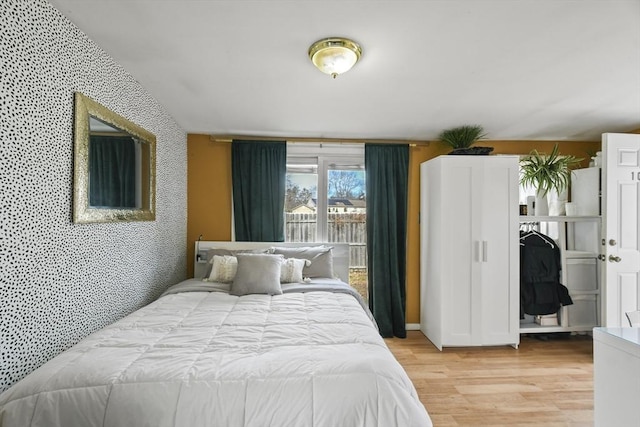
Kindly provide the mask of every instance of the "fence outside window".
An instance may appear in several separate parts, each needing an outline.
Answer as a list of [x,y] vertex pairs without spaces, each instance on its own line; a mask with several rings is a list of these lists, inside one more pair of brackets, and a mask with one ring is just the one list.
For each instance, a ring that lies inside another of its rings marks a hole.
[[[327,242],[349,243],[350,247],[350,269],[362,269],[367,268],[366,239],[366,213],[353,213],[331,212],[328,215],[328,235]],[[316,239],[316,228],[317,214],[313,213],[286,213],[285,222],[285,231],[286,241],[291,242],[314,242]]]

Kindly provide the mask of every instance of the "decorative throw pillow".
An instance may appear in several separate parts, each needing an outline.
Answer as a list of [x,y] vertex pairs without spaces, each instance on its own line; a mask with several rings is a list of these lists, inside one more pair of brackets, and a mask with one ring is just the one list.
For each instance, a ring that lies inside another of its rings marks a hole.
[[204,277],[208,278],[211,273],[211,271],[213,264],[213,256],[235,256],[240,253],[270,253],[271,248],[259,249],[250,249],[234,250],[219,248],[210,248],[206,253],[207,265],[207,269]]
[[282,283],[298,283],[303,282],[303,268],[310,265],[311,261],[304,259],[289,258],[287,259],[283,259],[281,268],[280,281]]
[[261,294],[278,295],[283,293],[280,284],[281,267],[283,259],[282,255],[258,254],[237,254],[237,260],[238,262],[236,275],[231,285],[230,294],[238,296],[250,294]]
[[221,256],[215,255],[210,262],[212,264],[212,268],[207,280],[212,282],[231,283],[235,277],[237,269],[237,257],[226,255]]
[[327,246],[311,246],[309,247],[273,247],[272,249],[274,254],[280,254],[287,258],[307,259],[312,262],[309,266],[305,266],[303,270],[303,277],[313,277],[334,278],[332,251],[333,247]]

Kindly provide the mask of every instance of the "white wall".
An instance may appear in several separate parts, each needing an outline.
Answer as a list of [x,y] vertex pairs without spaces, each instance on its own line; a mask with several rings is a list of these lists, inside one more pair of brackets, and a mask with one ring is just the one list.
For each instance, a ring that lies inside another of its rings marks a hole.
[[[1,0],[0,8],[0,392],[51,358],[87,335],[153,300],[168,286],[186,277],[186,134],[151,96],[134,79],[45,0]],[[155,134],[157,141],[157,219],[153,222],[75,225],[72,221],[73,91],[79,91]]]

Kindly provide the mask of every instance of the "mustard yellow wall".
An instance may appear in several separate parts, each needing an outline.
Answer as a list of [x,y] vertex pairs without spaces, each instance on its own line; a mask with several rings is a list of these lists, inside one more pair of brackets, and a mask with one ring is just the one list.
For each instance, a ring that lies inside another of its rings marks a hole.
[[200,135],[188,134],[187,139],[188,172],[187,197],[188,208],[187,223],[187,257],[189,278],[193,276],[194,244],[201,233],[204,240],[217,241],[229,241],[231,237],[231,144],[222,142],[212,142],[208,135]]
[[[187,139],[188,161],[188,219],[187,223],[188,271],[193,274],[194,243],[201,233],[204,240],[231,240],[231,144],[224,142],[212,142],[207,135],[190,134]],[[419,323],[419,201],[419,167],[421,163],[439,155],[446,153],[451,150],[439,142],[433,142],[427,146],[417,146],[411,148],[409,175],[409,191],[407,266],[407,306],[406,315],[407,323]],[[535,148],[542,152],[550,152],[555,142],[551,141],[483,141],[481,145],[494,147],[493,154],[527,154],[531,149]],[[589,161],[587,151],[594,152],[600,149],[600,142],[560,142],[560,153],[585,158],[585,167]]]

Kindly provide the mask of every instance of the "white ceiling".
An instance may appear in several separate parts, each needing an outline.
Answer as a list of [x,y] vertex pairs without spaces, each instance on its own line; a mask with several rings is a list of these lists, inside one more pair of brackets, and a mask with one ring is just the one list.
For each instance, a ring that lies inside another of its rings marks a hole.
[[[435,139],[441,130],[464,124],[482,124],[492,140],[599,140],[602,132],[621,132],[640,128],[640,0],[425,0],[421,1],[329,0],[49,0],[52,4],[134,76],[168,111],[187,133],[295,138],[344,138],[417,140]],[[330,36],[345,36],[358,41],[363,49],[362,60],[350,71],[334,80],[314,68],[306,54],[313,41]]]

